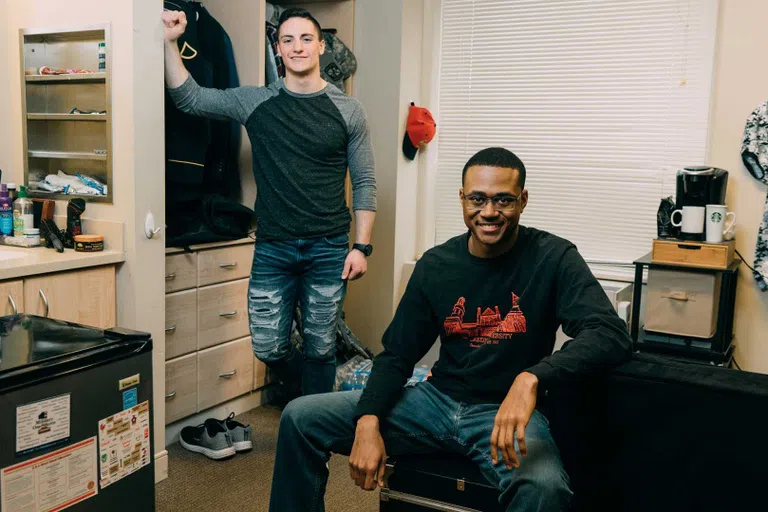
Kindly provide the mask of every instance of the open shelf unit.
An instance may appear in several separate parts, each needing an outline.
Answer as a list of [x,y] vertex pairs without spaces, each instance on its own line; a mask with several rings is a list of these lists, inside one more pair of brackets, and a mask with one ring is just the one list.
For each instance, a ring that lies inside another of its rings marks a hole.
[[[30,197],[62,199],[81,197],[88,201],[112,203],[113,197],[111,125],[110,27],[106,24],[79,28],[53,30],[21,29],[20,34],[22,84],[24,183],[29,186]],[[105,195],[81,194],[67,194],[37,189],[33,186],[47,177],[61,172],[75,178],[76,173],[94,178],[107,186]],[[55,69],[89,70],[89,72],[51,75],[40,74],[40,69],[45,66]],[[99,70],[99,43],[105,43],[105,69]],[[106,114],[72,114],[74,108],[86,111],[106,112]]]

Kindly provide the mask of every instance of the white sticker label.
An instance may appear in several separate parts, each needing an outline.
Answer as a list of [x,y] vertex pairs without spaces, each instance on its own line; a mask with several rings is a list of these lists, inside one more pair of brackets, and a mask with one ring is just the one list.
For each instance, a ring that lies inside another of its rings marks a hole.
[[102,489],[149,464],[151,455],[150,448],[149,402],[145,401],[131,408],[99,421],[99,449],[100,485]]
[[70,434],[70,395],[66,394],[17,407],[16,412],[16,453],[26,452],[69,438]]
[[63,510],[98,494],[96,452],[96,436],[86,440],[33,459],[1,469],[0,478],[0,509],[4,512],[51,512]]

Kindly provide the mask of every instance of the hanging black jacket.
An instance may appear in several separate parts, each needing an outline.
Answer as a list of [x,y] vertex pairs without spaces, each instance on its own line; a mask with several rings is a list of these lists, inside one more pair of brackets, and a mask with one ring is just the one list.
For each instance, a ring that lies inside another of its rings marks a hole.
[[[166,197],[167,245],[176,245],[175,241],[187,233],[199,231],[203,214],[201,207],[204,198],[213,195],[239,201],[241,187],[238,166],[238,157],[240,141],[240,126],[234,121],[218,121],[185,114],[178,110],[166,91],[165,110],[166,134]],[[186,68],[201,86],[223,89],[239,86],[232,45],[229,37],[221,26],[200,3],[192,2],[165,0],[164,9],[183,11],[187,18],[187,28],[177,43]]]

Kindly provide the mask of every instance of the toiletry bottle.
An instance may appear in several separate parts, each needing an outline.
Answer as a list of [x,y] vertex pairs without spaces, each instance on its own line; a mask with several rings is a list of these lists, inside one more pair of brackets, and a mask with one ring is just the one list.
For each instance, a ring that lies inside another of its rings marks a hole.
[[8,193],[6,184],[0,184],[0,233],[9,236],[13,234],[13,208]]
[[106,72],[106,49],[105,42],[100,42],[98,45],[98,72]]
[[23,237],[26,229],[34,228],[34,223],[33,202],[28,197],[27,187],[22,185],[18,193],[18,197],[13,203],[13,231],[14,237]]
[[17,185],[14,183],[7,183],[7,189],[9,194],[9,198],[13,201],[18,197],[17,192]]

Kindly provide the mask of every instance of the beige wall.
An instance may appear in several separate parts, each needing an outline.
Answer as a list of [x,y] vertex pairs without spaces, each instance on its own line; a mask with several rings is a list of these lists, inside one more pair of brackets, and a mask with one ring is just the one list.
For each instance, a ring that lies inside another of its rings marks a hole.
[[374,252],[368,262],[368,273],[362,279],[350,283],[345,309],[348,322],[354,333],[376,353],[381,349],[381,338],[392,317],[401,295],[402,282],[409,277],[404,272],[406,264],[415,260],[419,206],[419,159],[410,162],[403,155],[401,149],[410,102],[422,104],[422,30],[424,14],[424,0],[355,0],[355,52],[358,62],[358,69],[354,77],[354,95],[363,103],[368,117],[375,154],[378,197],[378,208],[373,237]]
[[[111,23],[112,120],[113,190],[114,204],[88,204],[84,217],[124,222],[126,262],[118,268],[117,297],[119,326],[152,332],[154,342],[154,410],[156,451],[164,455],[164,253],[163,233],[149,241],[143,234],[145,214],[152,210],[157,226],[164,226],[164,165],[163,80],[162,26],[160,20],[163,4],[158,0],[106,1],[100,0],[15,0],[7,3],[7,16],[0,16],[0,37],[7,31],[2,44],[8,44],[7,61],[3,58],[3,69],[7,71],[10,95],[3,94],[4,78],[0,80],[0,98],[10,97],[10,116],[0,116],[0,138],[9,140],[11,174],[14,181],[21,183],[23,179],[21,88],[19,33],[20,28],[57,29]],[[168,469],[162,456],[158,466],[158,476],[163,477]],[[58,201],[57,214],[65,212],[65,201]],[[0,146],[0,159],[4,158],[4,146]],[[10,137],[2,137],[6,130],[10,131]],[[5,107],[0,99],[0,114]]]
[[[728,199],[729,209],[737,214],[736,246],[749,264],[753,262],[756,237],[763,212],[767,187],[751,177],[741,162],[740,150],[745,121],[749,113],[761,102],[768,100],[768,68],[765,64],[765,56],[768,51],[768,33],[765,29],[765,21],[768,17],[768,3],[764,0],[720,0],[720,7],[713,107],[710,130],[710,164],[729,170]],[[735,316],[736,360],[743,369],[768,374],[768,344],[765,339],[768,331],[768,293],[761,293],[755,285],[749,270],[743,264],[739,277]]]
[[[8,182],[12,180],[10,174],[12,169],[11,164],[12,159],[11,142],[11,105],[9,96],[10,94],[10,78],[8,72],[0,73],[0,168],[3,172],[3,182]],[[0,0],[0,62],[7,63],[9,50],[8,41],[8,25],[5,21],[7,18],[7,0]]]
[[[394,286],[392,300],[393,312],[402,296],[400,291],[403,281],[410,277],[410,271],[404,275],[404,268],[407,263],[413,261],[416,255],[417,229],[419,225],[417,219],[420,188],[419,183],[421,154],[412,161],[405,158],[398,143],[396,184],[395,249],[393,275]],[[423,40],[424,12],[423,1],[404,0],[403,5],[401,45],[402,49],[399,114],[398,129],[398,141],[402,142],[405,132],[410,102],[414,102],[418,106],[424,106],[422,95],[423,57],[421,49]]]
[[401,69],[400,52],[402,28],[402,0],[355,0],[355,54],[359,65],[354,78],[355,96],[364,104],[369,122],[375,157],[378,194],[378,209],[373,236],[374,254],[368,259],[368,273],[362,279],[350,283],[345,304],[345,310],[350,327],[361,340],[375,351],[379,351],[381,337],[392,316],[394,285],[397,190],[400,139],[394,127],[398,125],[403,111],[400,95],[400,81]]

